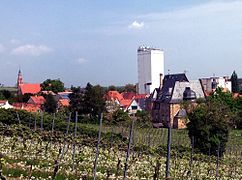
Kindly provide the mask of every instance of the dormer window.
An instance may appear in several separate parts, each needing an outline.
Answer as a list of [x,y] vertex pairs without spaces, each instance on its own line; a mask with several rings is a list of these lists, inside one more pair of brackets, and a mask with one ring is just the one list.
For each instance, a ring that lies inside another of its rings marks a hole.
[[183,100],[195,100],[196,98],[196,94],[193,90],[192,91],[190,87],[186,87],[184,92],[183,93]]

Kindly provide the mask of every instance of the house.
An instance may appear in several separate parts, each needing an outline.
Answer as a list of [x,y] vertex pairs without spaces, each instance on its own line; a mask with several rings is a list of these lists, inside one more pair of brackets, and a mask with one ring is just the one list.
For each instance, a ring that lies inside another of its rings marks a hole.
[[9,108],[13,108],[13,106],[9,104],[8,100],[0,100],[0,108],[9,109]]
[[154,98],[151,113],[153,121],[155,127],[167,127],[169,122],[173,128],[181,129],[186,127],[186,112],[183,107],[183,103],[186,102],[192,104],[196,103],[196,100],[200,98],[206,98],[201,84],[199,81],[193,81],[189,82],[185,74],[170,74],[165,76],[163,80],[162,86],[151,95]]
[[45,102],[45,98],[42,96],[31,96],[27,103],[30,104],[32,104],[36,106],[40,106],[41,107]]
[[67,91],[65,92],[59,92],[55,95],[55,99],[56,99],[58,105],[58,109],[64,107],[68,107],[70,103],[70,100],[69,95],[73,92]]
[[106,94],[105,99],[106,97],[106,108],[108,112],[113,112],[118,108],[119,108],[125,111],[129,112],[129,114],[134,114],[138,111],[136,110],[143,110],[145,107],[145,100],[147,96],[146,94],[138,94],[131,92],[124,92],[120,94],[118,91],[110,91]]
[[219,87],[223,88],[226,92],[231,92],[232,88],[232,85],[229,77],[227,76],[223,76],[225,77],[217,77],[201,78],[200,81],[201,83],[205,92],[208,94],[212,93],[213,92]]
[[58,92],[56,96],[57,101],[60,99],[65,99],[70,101],[69,95],[73,93],[71,92],[67,91],[69,92]]
[[42,111],[40,106],[37,106],[33,104],[23,103],[13,103],[13,107],[14,109],[23,110],[30,112],[40,112]]
[[122,109],[127,112],[131,115],[132,115],[136,114],[138,110],[142,110],[139,104],[135,98],[134,98],[130,100],[124,100],[128,103],[124,106],[123,104]]

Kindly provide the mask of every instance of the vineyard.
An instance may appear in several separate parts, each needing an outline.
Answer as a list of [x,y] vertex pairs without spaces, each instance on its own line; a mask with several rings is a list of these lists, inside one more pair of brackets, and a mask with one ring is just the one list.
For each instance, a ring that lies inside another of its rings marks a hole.
[[[73,122],[67,121],[62,122],[62,130],[57,129],[57,125],[54,120],[46,124],[45,119],[40,117],[26,122],[21,121],[21,116],[17,116],[17,123],[7,124],[0,123],[0,152],[2,175],[9,179],[91,179],[95,176],[96,179],[123,179],[125,173],[126,179],[165,179],[166,172],[167,138],[167,129],[139,128],[134,125],[133,129],[126,127],[111,126],[105,125],[101,126],[88,124],[81,124]],[[169,173],[170,179],[236,179],[241,180],[242,176],[242,131],[236,130],[231,132],[226,151],[223,157],[216,156],[204,155],[194,150],[191,144],[186,130],[172,130],[171,151]]]

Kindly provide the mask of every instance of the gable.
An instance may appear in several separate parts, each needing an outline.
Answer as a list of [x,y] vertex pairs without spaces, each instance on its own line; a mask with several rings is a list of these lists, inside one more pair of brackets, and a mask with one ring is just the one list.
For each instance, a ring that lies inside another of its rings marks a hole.
[[196,93],[196,98],[205,98],[205,95],[200,82],[198,81],[193,81],[191,82],[176,82],[174,87],[170,101],[170,103],[181,103],[179,102],[183,101],[183,92],[185,91],[186,87],[190,87],[190,89]]
[[176,83],[177,82],[189,82],[185,74],[183,73],[181,74],[175,74],[167,75],[164,77],[162,89],[160,91],[157,97],[157,100],[160,101],[164,101],[168,102],[170,101],[173,90]]

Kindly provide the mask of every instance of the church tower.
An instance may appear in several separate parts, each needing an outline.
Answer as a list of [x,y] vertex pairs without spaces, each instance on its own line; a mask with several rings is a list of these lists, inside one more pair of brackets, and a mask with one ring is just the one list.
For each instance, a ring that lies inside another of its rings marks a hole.
[[19,89],[19,86],[23,84],[23,78],[21,72],[21,70],[19,69],[17,81],[17,86]]

